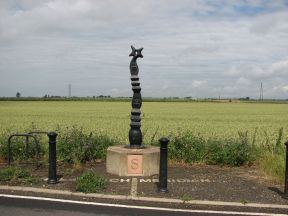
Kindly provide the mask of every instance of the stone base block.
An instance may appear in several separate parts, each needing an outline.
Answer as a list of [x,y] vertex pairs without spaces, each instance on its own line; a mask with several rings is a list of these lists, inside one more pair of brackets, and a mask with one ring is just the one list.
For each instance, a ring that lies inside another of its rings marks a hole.
[[125,148],[125,146],[113,146],[108,148],[107,153],[106,165],[106,169],[108,173],[113,174],[120,176],[151,176],[159,173],[160,147],[148,147],[141,149],[133,149]]

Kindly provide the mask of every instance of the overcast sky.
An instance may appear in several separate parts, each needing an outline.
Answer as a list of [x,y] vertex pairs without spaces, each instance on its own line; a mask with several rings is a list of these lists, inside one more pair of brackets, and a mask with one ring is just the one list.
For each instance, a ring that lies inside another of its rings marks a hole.
[[144,0],[140,1],[124,0],[0,0],[0,96],[15,96],[18,90],[22,96],[42,96],[46,94],[68,96],[68,85],[72,84],[72,95],[77,96],[109,95],[114,96],[132,96],[129,66],[131,60],[128,56],[131,50],[130,44],[138,48],[143,47],[143,59],[138,59],[139,73],[143,97],[190,96],[194,98],[211,97],[229,98],[244,97],[259,98],[261,81],[263,84],[264,98],[288,98],[288,0]]

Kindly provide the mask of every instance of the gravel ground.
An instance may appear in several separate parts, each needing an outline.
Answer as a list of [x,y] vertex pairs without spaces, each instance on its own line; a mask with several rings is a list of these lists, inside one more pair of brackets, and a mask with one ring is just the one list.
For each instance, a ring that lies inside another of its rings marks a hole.
[[48,167],[43,165],[36,169],[35,166],[29,165],[29,168],[32,172],[34,177],[39,180],[36,182],[26,182],[20,181],[0,182],[1,185],[20,186],[66,190],[75,192],[75,179],[87,170],[92,170],[98,174],[107,178],[109,182],[107,188],[102,192],[106,194],[125,195],[130,195],[132,178],[137,178],[137,196],[172,198],[184,200],[183,202],[191,200],[199,200],[222,201],[248,203],[288,204],[288,199],[283,196],[283,185],[279,185],[264,176],[254,167],[237,167],[235,168],[203,165],[183,166],[168,166],[168,186],[169,192],[164,194],[158,192],[157,187],[158,176],[146,177],[120,177],[106,173],[105,163],[101,162],[95,162],[80,166],[75,166],[58,163],[57,172],[61,181],[54,185],[48,185],[45,180],[48,175]]

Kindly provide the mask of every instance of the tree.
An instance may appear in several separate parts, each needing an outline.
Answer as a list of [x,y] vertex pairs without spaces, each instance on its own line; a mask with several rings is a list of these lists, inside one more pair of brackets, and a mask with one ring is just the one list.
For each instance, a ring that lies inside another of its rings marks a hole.
[[16,98],[20,98],[21,96],[20,92],[17,92],[16,94]]

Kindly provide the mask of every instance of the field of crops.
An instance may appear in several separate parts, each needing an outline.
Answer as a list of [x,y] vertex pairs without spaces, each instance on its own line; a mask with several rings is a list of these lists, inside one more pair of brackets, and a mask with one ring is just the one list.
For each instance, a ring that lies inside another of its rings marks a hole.
[[[180,131],[190,130],[195,134],[200,134],[205,138],[218,137],[227,138],[237,136],[238,132],[243,132],[248,131],[249,138],[256,137],[257,143],[261,143],[276,139],[280,128],[284,128],[284,138],[287,138],[288,132],[288,104],[249,103],[231,102],[222,103],[194,102],[144,102],[141,109],[142,113],[142,131],[144,135],[144,143],[150,143],[153,138],[157,139],[161,136],[174,134]],[[75,125],[82,127],[84,131],[89,132],[106,134],[118,140],[122,144],[128,143],[128,135],[130,119],[131,104],[127,102],[82,101],[0,101],[0,131],[5,131],[5,134],[19,132],[28,132],[32,127],[32,123],[39,130],[47,131],[58,130]]]

